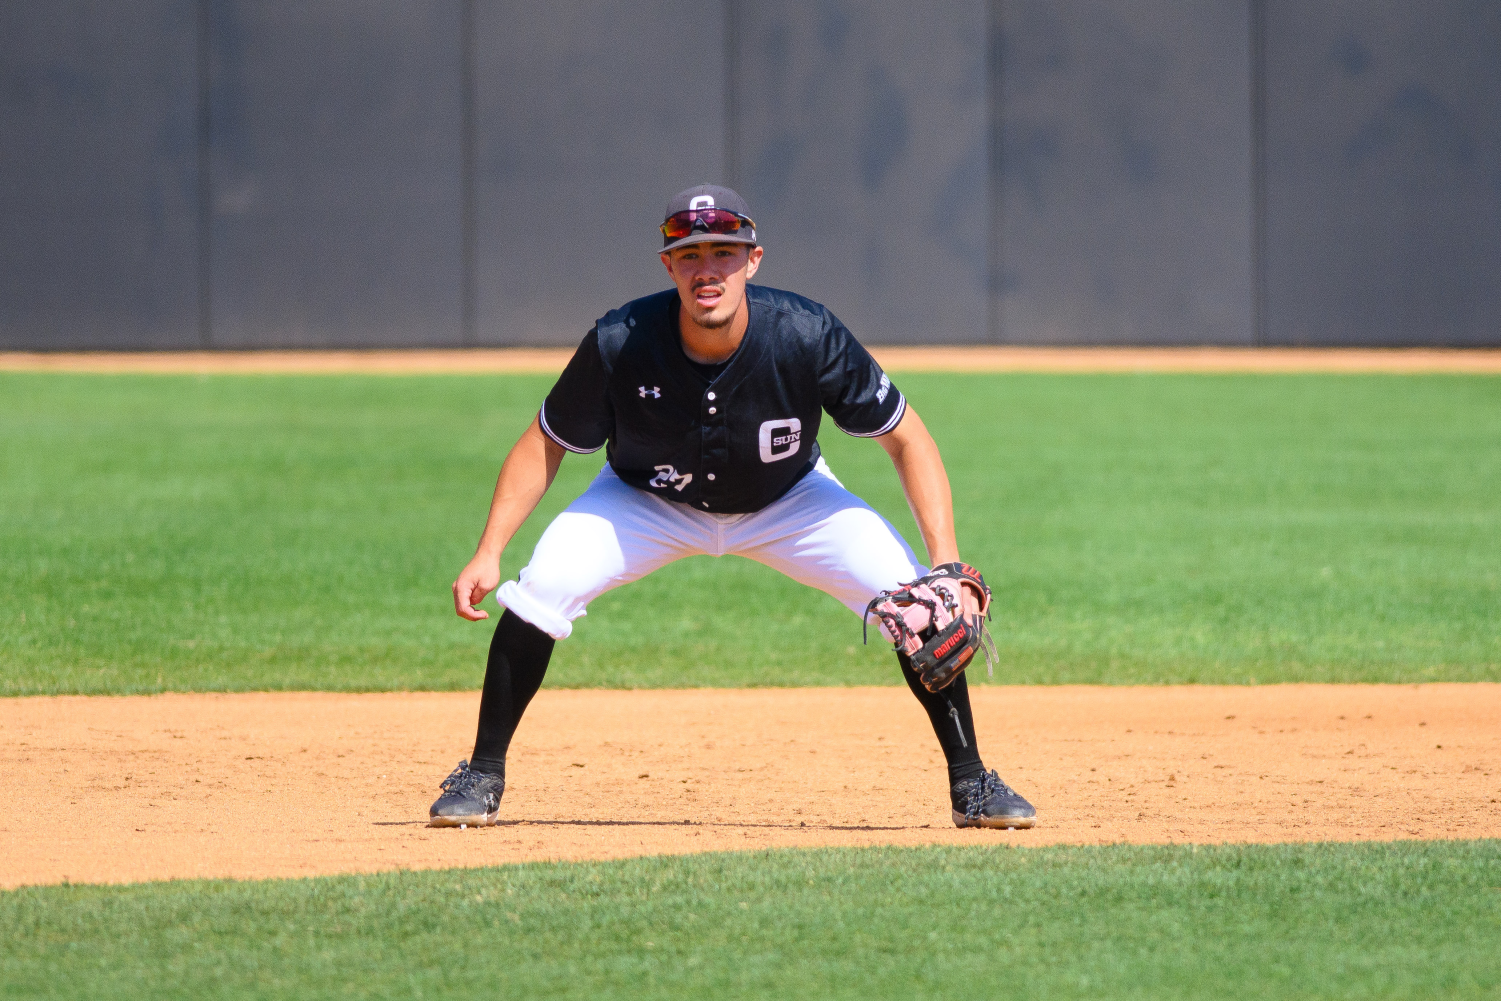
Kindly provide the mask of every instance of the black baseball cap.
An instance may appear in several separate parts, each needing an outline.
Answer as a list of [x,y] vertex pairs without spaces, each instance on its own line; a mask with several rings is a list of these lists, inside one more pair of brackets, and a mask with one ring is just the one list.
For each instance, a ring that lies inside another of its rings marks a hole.
[[[679,213],[707,209],[720,209],[742,217],[747,220],[751,218],[749,207],[741,196],[730,188],[709,184],[701,184],[678,193],[669,201],[664,217],[664,222]],[[753,222],[733,233],[712,233],[704,224],[696,224],[689,234],[678,239],[663,236],[664,242],[659,252],[666,252],[679,247],[703,242],[758,244]]]

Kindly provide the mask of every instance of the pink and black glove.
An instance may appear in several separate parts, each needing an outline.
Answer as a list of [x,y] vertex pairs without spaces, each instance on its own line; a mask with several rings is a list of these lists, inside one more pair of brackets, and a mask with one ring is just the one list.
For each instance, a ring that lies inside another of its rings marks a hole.
[[[989,614],[991,593],[978,570],[966,564],[955,562],[934,567],[929,573],[892,591],[883,591],[869,603],[864,618],[867,624],[871,615],[877,616],[885,633],[899,653],[906,654],[924,687],[934,693],[948,686],[965,669],[978,650],[985,646],[988,666],[993,674],[994,643],[987,644],[985,622]],[[963,589],[967,587],[979,598],[979,614],[966,614],[962,600]]]

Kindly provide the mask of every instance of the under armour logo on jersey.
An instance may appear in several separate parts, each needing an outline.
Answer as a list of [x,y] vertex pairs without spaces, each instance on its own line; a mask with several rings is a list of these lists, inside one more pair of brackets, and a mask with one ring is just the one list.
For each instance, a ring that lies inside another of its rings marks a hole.
[[656,399],[661,397],[660,387],[654,386],[649,389],[643,385],[638,388],[640,397],[645,398],[650,397]]
[[657,475],[649,482],[649,486],[660,489],[671,485],[680,492],[690,483],[693,477],[692,473],[679,474],[672,465],[656,465]]

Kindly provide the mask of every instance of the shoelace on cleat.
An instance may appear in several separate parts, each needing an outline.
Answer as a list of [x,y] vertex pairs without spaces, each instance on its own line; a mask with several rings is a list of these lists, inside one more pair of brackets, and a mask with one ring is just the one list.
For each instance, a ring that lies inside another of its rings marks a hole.
[[984,805],[992,794],[1015,795],[1014,790],[1001,780],[995,770],[988,770],[982,774],[967,794],[965,815],[967,820],[976,820],[981,818]]
[[440,784],[440,788],[443,792],[462,795],[472,792],[481,780],[479,774],[470,770],[468,762],[464,760]]

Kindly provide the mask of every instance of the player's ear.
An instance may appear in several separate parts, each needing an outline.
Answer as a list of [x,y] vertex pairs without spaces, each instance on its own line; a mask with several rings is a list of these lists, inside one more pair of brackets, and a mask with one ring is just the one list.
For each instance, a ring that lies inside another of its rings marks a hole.
[[759,267],[764,251],[761,246],[752,246],[748,252],[747,260],[746,276],[747,280],[754,277]]
[[662,262],[671,276],[673,273],[673,268],[670,254],[664,252],[659,255]]

